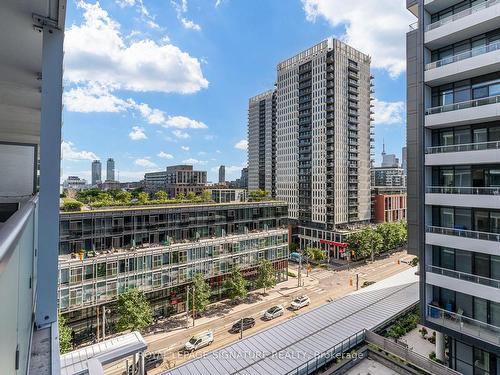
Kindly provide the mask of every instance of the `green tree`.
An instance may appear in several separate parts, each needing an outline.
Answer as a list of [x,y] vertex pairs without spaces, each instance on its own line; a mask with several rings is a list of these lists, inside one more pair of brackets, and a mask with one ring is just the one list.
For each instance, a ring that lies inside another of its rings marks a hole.
[[131,288],[118,296],[117,307],[117,312],[119,317],[117,323],[117,327],[119,331],[130,330],[141,330],[152,324],[153,320],[152,310],[149,302],[146,298],[143,291],[136,288]]
[[274,287],[276,285],[276,281],[275,272],[272,264],[269,260],[265,259],[259,263],[258,272],[258,276],[256,282],[257,288],[264,288],[264,294],[266,293],[266,289]]
[[[205,280],[201,273],[197,273],[193,278],[192,282],[191,293],[194,293],[194,305],[196,314],[200,313],[205,311],[210,301],[211,290],[209,284]],[[187,300],[188,310],[192,310],[193,306],[193,294],[191,294]],[[192,317],[195,319],[195,316]]]
[[309,261],[314,261],[319,262],[325,259],[326,255],[325,251],[319,248],[313,247],[308,247],[304,250],[303,254],[309,264]]
[[132,194],[130,192],[124,191],[118,191],[114,196],[117,201],[127,204],[129,204],[132,198]]
[[249,192],[249,200],[252,201],[263,201],[268,200],[270,199],[270,195],[268,191],[262,190],[258,189],[260,190],[257,190]]
[[149,194],[145,192],[141,192],[138,194],[138,198],[137,198],[141,204],[146,204],[149,200]]
[[176,195],[175,198],[176,200],[180,200],[181,201],[186,199],[186,198],[185,194],[181,193],[180,193]]
[[227,290],[228,296],[233,301],[238,298],[245,298],[248,294],[247,286],[247,282],[243,276],[240,269],[237,267],[235,267],[232,272],[228,279],[224,282],[224,288]]
[[197,199],[197,197],[195,193],[193,192],[188,192],[186,196],[186,199],[190,201],[193,201]]
[[212,197],[210,191],[206,190],[205,190],[201,193],[200,198],[202,202],[208,202],[212,200]]
[[61,209],[64,211],[80,211],[83,205],[83,203],[74,199],[70,198],[63,198],[63,203]]
[[60,312],[58,312],[58,325],[59,339],[60,353],[63,354],[71,351],[73,347],[72,342],[72,331],[66,324],[66,319],[62,316]]
[[299,249],[299,245],[295,243],[290,243],[289,246],[289,251],[290,253],[295,252],[297,252]]
[[349,250],[353,254],[355,259],[362,259],[371,256],[373,261],[375,255],[380,253],[384,245],[382,235],[372,228],[368,227],[360,231],[350,234],[347,241]]
[[168,197],[167,193],[164,191],[159,191],[155,193],[155,197],[158,201],[163,202],[167,201]]

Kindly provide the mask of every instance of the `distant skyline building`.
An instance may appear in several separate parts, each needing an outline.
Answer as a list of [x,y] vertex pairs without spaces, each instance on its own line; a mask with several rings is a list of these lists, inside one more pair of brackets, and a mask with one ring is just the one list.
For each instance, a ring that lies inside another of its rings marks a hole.
[[[370,57],[340,41],[329,37],[320,43],[278,64],[277,69],[276,104],[276,197],[289,203],[289,216],[297,225],[301,248],[312,245],[337,252],[335,243],[339,236],[337,230],[369,222],[371,217],[370,169],[371,159],[371,104],[372,84],[370,72]],[[249,150],[256,147],[253,140],[249,139]]]
[[382,158],[381,167],[391,168],[395,168],[399,167],[399,160],[396,156],[395,154],[386,154],[385,149],[385,141],[383,144]]
[[172,166],[167,166],[165,171],[153,172],[145,173],[144,178],[145,187],[148,192],[153,193],[161,190],[166,192],[170,197],[174,197],[179,194],[184,194],[191,193],[200,194],[205,189],[207,182],[207,172],[193,170],[193,165],[176,165]]
[[222,165],[219,167],[218,174],[218,182],[220,183],[224,183],[226,182],[225,171],[225,167],[226,166]]
[[248,167],[244,167],[246,168],[242,168],[241,172],[240,181],[240,187],[246,189],[248,189]]
[[101,173],[102,175],[102,168],[101,161],[99,160],[95,160],[92,162],[91,171],[91,182],[92,186],[95,186],[101,182],[102,182]]
[[106,181],[113,182],[111,181],[115,181],[115,162],[113,158],[108,158],[107,161],[106,177]]
[[88,188],[87,181],[77,176],[68,176],[66,180],[64,180],[63,185],[63,189],[68,190],[72,190],[79,191]]
[[402,161],[401,166],[406,176],[407,172],[407,148],[406,146],[402,148]]
[[276,94],[275,90],[270,90],[257,95],[249,99],[248,108],[248,180],[248,191],[263,190],[268,191],[272,196],[276,195],[275,187],[276,181]]

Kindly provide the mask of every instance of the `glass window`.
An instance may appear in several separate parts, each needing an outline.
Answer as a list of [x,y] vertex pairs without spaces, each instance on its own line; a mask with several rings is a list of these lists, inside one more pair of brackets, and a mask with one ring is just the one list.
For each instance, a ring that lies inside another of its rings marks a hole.
[[470,168],[468,167],[456,167],[455,170],[454,182],[454,186],[461,187],[470,187],[471,185],[471,175]]
[[472,98],[471,97],[470,87],[462,87],[460,88],[455,90],[454,95],[454,103],[465,102],[463,101],[468,101]]
[[488,88],[487,86],[483,86],[483,87],[474,88],[473,91],[473,99],[478,99],[488,97]]
[[441,255],[441,267],[444,268],[451,269],[455,269],[455,257],[454,250],[449,248],[442,248]]
[[498,83],[491,85],[489,88],[489,96],[495,96],[500,95],[500,83]]
[[489,129],[489,141],[500,141],[500,126],[496,126],[498,127],[493,127]]
[[61,285],[65,285],[69,283],[69,269],[61,269],[60,272],[60,278],[59,282]]
[[500,212],[493,211],[491,212],[490,213],[490,220],[491,232],[496,233],[500,233]]
[[487,317],[488,313],[487,308],[488,301],[484,299],[478,297],[474,297],[474,319],[484,322],[487,322]]
[[440,134],[440,145],[442,146],[453,145],[454,143],[454,137],[452,129],[447,131],[441,131]]
[[440,180],[441,186],[450,187],[454,186],[454,175],[453,170],[452,168],[446,169],[445,170],[444,168],[440,170],[441,177]]
[[474,216],[475,223],[474,230],[484,232],[489,232],[489,221],[488,212],[486,211],[481,211],[477,210],[479,211],[475,211]]
[[471,229],[471,210],[469,209],[458,208],[456,209],[455,210],[455,217],[454,228],[458,229],[469,230]]
[[489,257],[487,254],[475,253],[474,260],[474,274],[480,276],[489,278],[487,277],[491,276],[489,274],[490,268]]
[[472,273],[472,253],[468,251],[456,250],[455,251],[455,257],[456,270],[462,272],[470,274]]
[[500,303],[495,303],[497,302],[490,301],[490,324],[491,324],[498,327],[500,326]]
[[493,279],[500,280],[500,256],[491,255],[490,264],[490,277]]
[[467,144],[471,143],[470,130],[469,128],[464,128],[460,129],[456,129],[455,132],[455,136],[454,138],[455,144]]
[[477,375],[489,375],[490,365],[489,353],[480,349],[476,348],[474,350],[474,374]]
[[98,278],[107,276],[106,275],[106,263],[104,262],[97,264],[97,276]]
[[[473,132],[473,143],[483,143],[488,141],[488,132],[487,128],[481,128],[477,129],[474,129]],[[478,146],[475,147],[480,149],[483,147],[476,147]],[[486,148],[486,145],[483,145],[484,148]]]
[[86,265],[85,268],[85,276],[84,274],[85,280],[89,280],[94,278],[94,266],[92,265]]

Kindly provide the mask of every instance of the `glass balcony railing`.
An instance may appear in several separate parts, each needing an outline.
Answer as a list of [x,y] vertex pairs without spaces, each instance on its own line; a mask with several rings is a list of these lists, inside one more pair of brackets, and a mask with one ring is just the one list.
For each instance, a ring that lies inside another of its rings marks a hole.
[[427,304],[427,320],[461,333],[473,337],[477,337],[484,341],[486,341],[495,345],[500,345],[500,327],[495,326],[484,322],[467,317],[462,314],[450,311],[434,306]]
[[465,238],[485,240],[491,241],[500,242],[500,233],[483,232],[470,230],[451,228],[446,227],[430,226],[426,226],[426,232],[447,235],[456,236]]
[[454,270],[443,268],[431,265],[426,265],[426,271],[429,272],[461,280],[483,285],[495,288],[500,289],[500,280],[497,280],[475,275],[462,272]]
[[483,195],[500,195],[500,187],[461,187],[439,186],[429,186],[425,189],[427,193],[448,194],[462,194]]
[[2,363],[7,358],[11,359],[16,351],[19,367],[18,373],[26,374],[29,361],[33,323],[32,318],[35,306],[36,279],[33,270],[36,265],[35,249],[36,245],[37,221],[37,197],[27,202],[21,202],[20,207],[0,228],[0,297],[4,303],[0,311],[0,330],[3,342],[0,352]]
[[500,149],[500,141],[492,141],[488,142],[482,142],[474,143],[460,144],[440,146],[434,146],[426,148],[426,153],[428,154],[443,153],[452,152],[475,151],[479,150],[496,149]]
[[500,103],[500,94],[495,96],[491,96],[473,100],[466,101],[450,104],[429,108],[426,111],[426,115],[430,115],[440,113],[464,109],[486,105]]
[[495,51],[500,49],[500,41],[499,41],[483,46],[476,47],[467,51],[433,62],[426,64],[426,70],[430,70],[453,63],[474,57],[480,55]]
[[451,22],[458,20],[475,13],[500,3],[500,0],[489,0],[484,2],[444,18],[440,20],[430,24],[426,28],[426,32],[440,27]]

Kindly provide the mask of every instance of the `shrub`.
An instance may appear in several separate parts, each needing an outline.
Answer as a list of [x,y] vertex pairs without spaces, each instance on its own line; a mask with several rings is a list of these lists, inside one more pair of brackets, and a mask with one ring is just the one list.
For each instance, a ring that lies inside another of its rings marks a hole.
[[424,327],[423,327],[418,331],[421,333],[422,337],[423,338],[425,339],[428,332],[426,328]]
[[65,211],[80,211],[83,205],[83,203],[78,201],[74,199],[68,198],[64,198],[63,201],[62,210]]

